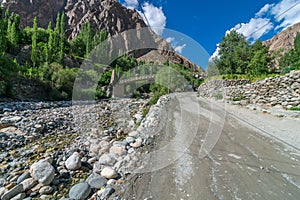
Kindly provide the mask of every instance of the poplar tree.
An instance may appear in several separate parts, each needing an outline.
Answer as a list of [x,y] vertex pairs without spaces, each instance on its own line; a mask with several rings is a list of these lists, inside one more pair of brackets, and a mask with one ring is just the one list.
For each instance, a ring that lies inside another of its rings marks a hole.
[[38,62],[38,57],[37,42],[37,34],[38,30],[37,19],[35,16],[34,21],[33,27],[32,40],[32,46],[31,59],[33,63],[34,66],[36,66]]
[[60,28],[59,33],[59,63],[62,63],[63,62],[65,46],[65,28],[66,24],[65,19],[65,15],[63,12],[60,19],[60,24],[59,22],[60,27],[58,28]]
[[[6,50],[7,46],[6,31],[6,25],[5,18],[4,20],[1,16],[0,21],[0,53],[4,53]],[[0,6],[0,13],[2,13],[2,9]]]

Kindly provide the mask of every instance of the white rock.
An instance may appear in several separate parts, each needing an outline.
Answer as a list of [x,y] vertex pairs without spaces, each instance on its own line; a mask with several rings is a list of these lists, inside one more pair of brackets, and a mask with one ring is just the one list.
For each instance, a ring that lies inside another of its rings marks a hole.
[[136,137],[139,133],[138,131],[133,131],[129,133],[128,136],[132,137]]
[[138,148],[142,146],[142,140],[143,139],[139,138],[138,139],[137,138],[135,142],[130,144],[130,146],[134,148]]
[[71,170],[75,170],[80,169],[82,163],[81,162],[81,158],[78,152],[74,152],[66,161],[65,164],[67,169]]
[[108,179],[114,179],[118,177],[118,175],[116,171],[111,167],[106,167],[104,168],[103,168],[101,172],[101,176],[102,176]]
[[104,165],[113,166],[116,162],[116,160],[112,155],[108,154],[103,154],[99,159],[98,161],[100,165]]
[[126,154],[126,150],[124,146],[112,146],[109,151],[110,154],[121,156]]
[[30,173],[32,177],[40,183],[44,185],[49,185],[53,180],[55,175],[55,171],[54,167],[47,161],[45,160],[41,160],[33,164],[30,168]]

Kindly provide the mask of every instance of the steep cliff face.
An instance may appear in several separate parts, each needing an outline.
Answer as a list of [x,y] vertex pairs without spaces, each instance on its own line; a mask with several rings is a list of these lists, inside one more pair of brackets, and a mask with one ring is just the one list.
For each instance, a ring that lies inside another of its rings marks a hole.
[[104,30],[111,36],[122,32],[126,30],[140,28],[146,26],[142,18],[137,11],[130,10],[125,8],[121,4],[116,1],[112,0],[105,0],[99,1],[93,0],[87,1],[89,0],[68,0],[65,8],[65,12],[68,18],[68,22],[70,33],[69,38],[74,38],[78,33],[82,25],[90,21],[92,27],[99,30]]
[[282,49],[285,53],[288,50],[293,48],[294,44],[294,40],[298,32],[300,32],[300,23],[298,23],[288,28],[280,33],[276,35],[272,38],[263,43],[269,46],[271,51]]
[[64,9],[66,2],[65,0],[2,0],[1,4],[5,9],[9,8],[10,12],[18,13],[21,17],[21,28],[25,28],[27,26],[32,26],[34,17],[37,17],[38,22],[40,26],[46,28],[51,20],[52,23],[55,21],[58,12],[60,12],[64,11]]
[[82,26],[88,22],[90,22],[92,28],[96,30],[104,30],[110,37],[128,30],[134,29],[134,31],[129,34],[125,34],[122,40],[125,50],[129,49],[130,44],[145,44],[141,46],[154,46],[156,50],[150,49],[136,50],[135,55],[139,60],[152,61],[162,63],[167,60],[169,60],[174,63],[183,64],[187,67],[192,67],[203,71],[184,57],[174,52],[170,44],[149,29],[148,33],[141,35],[139,30],[147,27],[143,19],[136,10],[132,10],[128,9],[115,0],[5,0],[0,3],[5,8],[9,8],[11,12],[19,13],[21,17],[21,27],[32,26],[34,17],[37,17],[39,26],[40,26],[46,29],[50,21],[54,26],[56,18],[58,12],[64,12],[67,17],[67,37],[71,39],[75,38],[80,31]]

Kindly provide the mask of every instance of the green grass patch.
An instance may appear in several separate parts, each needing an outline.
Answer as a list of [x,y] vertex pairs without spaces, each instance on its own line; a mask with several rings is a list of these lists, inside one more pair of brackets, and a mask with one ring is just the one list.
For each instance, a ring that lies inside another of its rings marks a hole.
[[226,74],[222,75],[214,76],[208,78],[204,80],[204,84],[205,83],[209,81],[216,80],[234,80],[247,79],[251,81],[251,82],[255,82],[261,80],[263,80],[267,78],[279,76],[284,75],[282,74],[263,74],[255,76],[247,74]]
[[300,108],[298,107],[291,107],[290,110],[295,111],[300,111]]

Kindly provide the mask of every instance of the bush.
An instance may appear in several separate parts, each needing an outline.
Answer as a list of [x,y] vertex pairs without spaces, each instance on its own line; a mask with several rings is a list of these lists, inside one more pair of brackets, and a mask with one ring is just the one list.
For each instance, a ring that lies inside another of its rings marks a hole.
[[97,88],[95,96],[95,99],[98,100],[107,98],[106,91],[104,91],[99,88]]
[[232,98],[234,99],[231,100],[235,101],[239,101],[243,100],[244,97],[242,93],[240,93],[240,94]]
[[150,106],[145,106],[147,107],[143,108],[142,112],[142,116],[144,119],[149,112],[150,108]]
[[39,68],[39,77],[42,82],[50,86],[52,88],[51,89],[48,95],[50,100],[64,100],[71,99],[72,95],[73,88],[74,82],[78,73],[78,69],[74,68],[70,69],[71,68],[65,68],[61,65],[57,63],[53,63],[49,65],[47,64],[46,64]]

